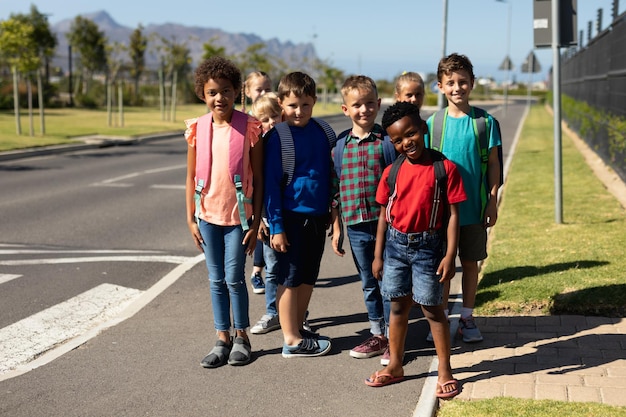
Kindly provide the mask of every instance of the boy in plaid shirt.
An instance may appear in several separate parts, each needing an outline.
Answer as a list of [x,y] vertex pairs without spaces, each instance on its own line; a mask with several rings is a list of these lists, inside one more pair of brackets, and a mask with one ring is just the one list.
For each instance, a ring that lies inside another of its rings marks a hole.
[[372,273],[376,233],[380,208],[376,201],[376,190],[384,168],[394,161],[396,154],[382,127],[375,122],[381,103],[375,82],[367,76],[360,75],[347,78],[341,89],[343,101],[342,112],[352,120],[352,128],[338,135],[337,144],[333,151],[335,166],[340,183],[339,201],[341,217],[334,222],[332,244],[334,252],[340,256],[344,255],[340,242],[342,231],[341,219],[345,223],[354,261],[361,279],[364,299],[370,325],[371,336],[350,351],[350,356],[357,358],[367,358],[384,353],[387,349],[388,341],[385,333],[388,322],[390,302],[381,296],[379,282]]

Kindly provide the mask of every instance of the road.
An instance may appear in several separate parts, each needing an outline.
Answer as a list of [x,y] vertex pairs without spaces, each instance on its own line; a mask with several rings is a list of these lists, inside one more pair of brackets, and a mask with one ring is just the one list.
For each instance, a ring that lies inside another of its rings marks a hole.
[[[360,286],[350,257],[338,258],[327,248],[310,310],[312,327],[333,339],[333,350],[325,358],[285,360],[280,356],[281,332],[251,336],[254,358],[249,366],[205,370],[198,363],[215,342],[206,269],[188,235],[184,213],[185,141],[181,137],[129,146],[122,146],[1,162],[0,207],[0,416],[91,416],[300,415],[357,416],[384,404],[387,415],[412,415],[435,350],[424,341],[427,325],[416,308],[412,314],[405,366],[407,381],[392,388],[374,389],[365,386],[361,380],[380,367],[377,358],[358,360],[350,358],[347,351],[366,337],[367,327]],[[501,119],[504,136],[512,142],[524,105],[509,104],[506,118]],[[253,324],[264,312],[264,298],[251,293],[250,317]],[[346,117],[327,118],[337,132],[349,127]],[[500,118],[499,108],[483,106]]]

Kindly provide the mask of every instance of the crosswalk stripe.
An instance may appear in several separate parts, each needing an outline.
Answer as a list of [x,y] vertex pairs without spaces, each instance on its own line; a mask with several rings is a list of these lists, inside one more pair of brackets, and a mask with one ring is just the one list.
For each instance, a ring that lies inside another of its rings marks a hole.
[[77,336],[104,322],[117,316],[128,306],[141,295],[144,291],[105,283],[63,302],[17,322],[4,328],[0,329],[0,375],[26,363],[57,345]]
[[0,284],[2,284],[17,278],[21,277],[23,275],[9,274],[0,274]]

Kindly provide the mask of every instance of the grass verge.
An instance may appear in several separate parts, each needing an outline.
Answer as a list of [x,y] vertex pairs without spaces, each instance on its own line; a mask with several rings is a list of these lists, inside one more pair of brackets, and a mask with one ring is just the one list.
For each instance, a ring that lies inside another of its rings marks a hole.
[[503,194],[498,222],[491,232],[489,256],[483,267],[476,303],[478,315],[518,315],[575,314],[623,317],[626,309],[626,259],[623,255],[626,244],[626,217],[624,209],[593,173],[569,137],[564,134],[562,142],[563,224],[556,224],[555,217],[553,133],[552,118],[542,106],[535,106],[529,114],[516,149]]
[[540,417],[566,416],[571,417],[599,417],[603,416],[620,417],[626,417],[626,407],[615,407],[594,403],[571,403],[548,400],[532,400],[516,399],[504,397],[484,400],[471,401],[452,401],[444,402],[437,413],[437,417],[456,417],[460,416],[483,417],[525,417],[529,416]]
[[[30,137],[30,121],[26,111],[20,112],[22,135],[17,135],[14,115],[12,111],[0,111],[0,152],[17,149],[70,143],[82,136],[99,135],[121,137],[131,137],[169,131],[181,131],[185,129],[184,120],[202,115],[207,110],[203,104],[177,106],[175,121],[163,120],[159,108],[135,107],[124,107],[123,128],[116,111],[112,113],[112,127],[108,126],[108,116],[105,109],[98,109],[94,110],[73,108],[53,109],[45,109],[45,135],[41,135],[40,118],[38,111],[34,109],[33,120],[34,135]],[[340,105],[331,103],[318,103],[315,107],[314,115],[319,116],[341,113]]]

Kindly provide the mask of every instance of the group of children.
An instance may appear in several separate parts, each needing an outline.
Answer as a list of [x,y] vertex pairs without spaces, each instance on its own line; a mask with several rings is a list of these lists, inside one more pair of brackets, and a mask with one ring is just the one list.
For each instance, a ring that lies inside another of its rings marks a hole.
[[[497,148],[501,143],[494,119],[483,111],[489,133],[489,147],[482,158],[476,131],[475,112],[468,99],[475,80],[470,60],[455,53],[440,60],[437,75],[439,88],[448,100],[443,130],[433,125],[441,118],[421,119],[420,111],[425,95],[423,79],[416,73],[403,73],[396,82],[396,102],[383,113],[382,126],[375,122],[381,103],[374,81],[366,76],[349,76],[341,88],[343,113],[351,119],[353,127],[337,136],[323,120],[311,117],[316,100],[316,83],[307,73],[291,72],[281,79],[275,94],[268,91],[272,86],[266,74],[255,72],[245,82],[243,96],[253,100],[250,115],[234,110],[234,101],[242,89],[241,74],[232,62],[217,56],[202,62],[195,74],[196,93],[207,105],[209,114],[187,121],[188,163],[186,186],[187,222],[196,246],[206,255],[217,343],[201,363],[206,368],[250,363],[252,351],[248,334],[248,295],[245,280],[245,257],[260,249],[262,256],[254,262],[253,288],[265,291],[266,312],[250,331],[259,334],[282,328],[284,358],[322,356],[331,350],[331,340],[305,327],[308,306],[319,271],[328,227],[332,229],[332,249],[341,257],[344,226],[361,283],[371,336],[350,351],[350,357],[366,358],[382,354],[384,368],[364,380],[367,385],[377,387],[401,381],[409,312],[414,302],[420,304],[430,327],[439,363],[437,397],[452,398],[461,390],[450,366],[450,336],[446,305],[450,279],[454,276],[457,249],[463,270],[463,306],[459,329],[466,342],[483,340],[472,318],[478,274],[478,262],[486,257],[486,228],[495,224],[497,217],[496,201],[500,175]],[[432,142],[433,134],[442,131],[440,140]],[[266,269],[265,284],[259,274],[262,267]],[[435,142],[440,152],[429,148]],[[234,331],[231,335],[231,308]]]

